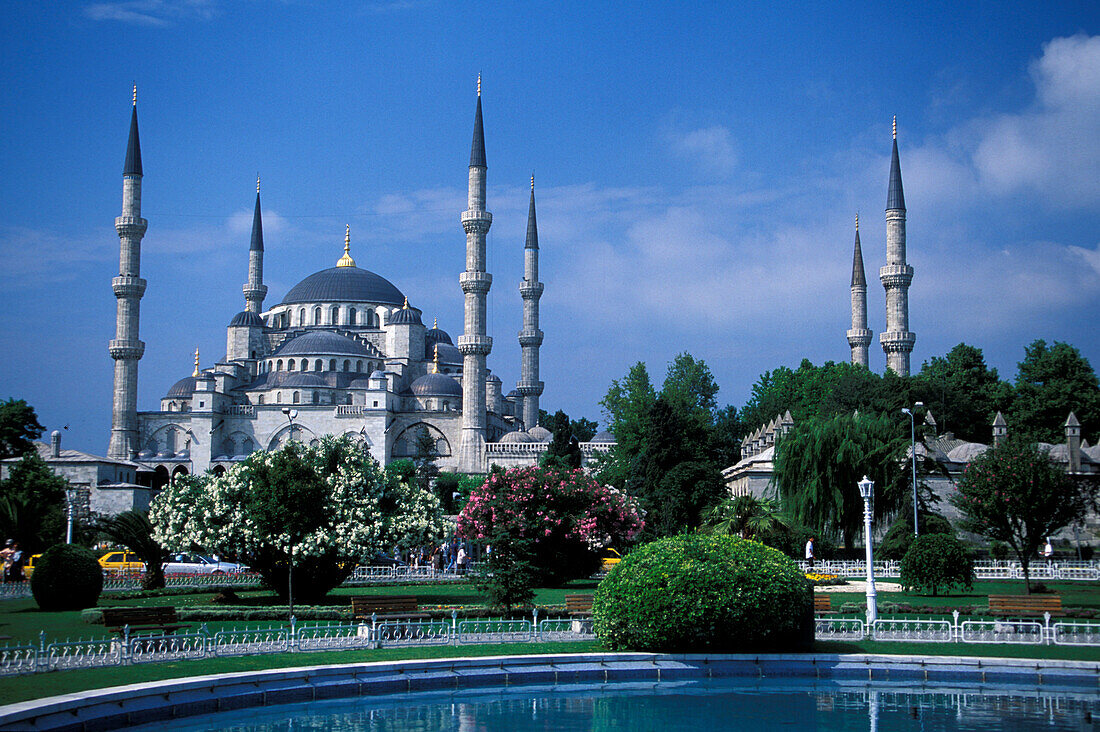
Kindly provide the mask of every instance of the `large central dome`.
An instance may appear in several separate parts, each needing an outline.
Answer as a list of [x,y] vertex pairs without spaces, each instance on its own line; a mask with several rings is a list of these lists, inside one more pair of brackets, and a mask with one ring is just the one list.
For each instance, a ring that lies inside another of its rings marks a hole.
[[305,278],[292,288],[282,300],[282,304],[326,302],[356,302],[386,304],[400,307],[404,301],[404,295],[390,282],[383,277],[373,272],[353,266],[338,266],[317,272]]

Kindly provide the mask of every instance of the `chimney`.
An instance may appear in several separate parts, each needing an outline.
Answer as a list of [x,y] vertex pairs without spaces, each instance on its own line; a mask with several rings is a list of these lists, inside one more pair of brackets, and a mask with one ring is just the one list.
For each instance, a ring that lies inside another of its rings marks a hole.
[[55,459],[60,457],[61,449],[61,431],[55,430],[51,433],[50,440],[50,456]]
[[993,436],[994,446],[1000,445],[1007,435],[1007,424],[1005,419],[1000,411],[998,411],[992,426],[993,428]]

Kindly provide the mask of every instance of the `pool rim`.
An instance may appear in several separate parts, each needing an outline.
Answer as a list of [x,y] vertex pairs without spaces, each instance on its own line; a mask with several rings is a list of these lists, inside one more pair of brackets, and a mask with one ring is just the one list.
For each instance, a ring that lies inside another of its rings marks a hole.
[[870,654],[678,654],[599,653],[508,655],[315,665],[203,675],[89,690],[0,706],[0,730],[106,730],[201,714],[307,701],[410,692],[534,684],[546,685],[595,682],[684,680],[716,677],[802,678],[890,682],[1008,683],[1023,688],[1066,687],[1100,693],[1100,662],[1072,660]]

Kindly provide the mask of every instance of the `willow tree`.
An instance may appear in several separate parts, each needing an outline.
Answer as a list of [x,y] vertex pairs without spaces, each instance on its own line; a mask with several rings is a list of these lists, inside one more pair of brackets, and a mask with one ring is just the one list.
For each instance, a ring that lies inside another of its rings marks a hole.
[[875,482],[874,516],[878,519],[891,516],[908,494],[904,486],[904,467],[910,441],[907,426],[887,415],[845,414],[816,418],[797,424],[792,431],[778,440],[775,456],[775,482],[785,511],[797,521],[826,536],[841,537],[849,549],[863,524],[863,504],[857,484],[865,475]]

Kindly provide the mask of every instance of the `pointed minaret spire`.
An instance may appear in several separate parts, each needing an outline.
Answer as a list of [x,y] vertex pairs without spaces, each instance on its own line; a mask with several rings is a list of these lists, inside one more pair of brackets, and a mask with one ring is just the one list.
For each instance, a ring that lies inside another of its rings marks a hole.
[[264,251],[262,224],[260,196],[260,179],[257,175],[256,193],[256,197],[254,209],[254,216],[250,246],[251,251]]
[[466,236],[465,270],[460,275],[460,285],[464,295],[464,334],[458,338],[458,347],[463,355],[463,394],[461,432],[458,454],[458,471],[466,473],[485,473],[485,450],[487,415],[486,382],[486,358],[492,349],[492,339],[486,332],[486,302],[493,278],[486,271],[486,236],[492,222],[492,214],[486,210],[486,163],[479,74],[478,93],[468,178],[468,208],[460,216]]
[[115,337],[109,341],[109,352],[114,361],[112,427],[107,456],[114,459],[129,460],[136,455],[140,441],[136,407],[138,371],[138,363],[143,354],[145,345],[139,338],[139,321],[140,303],[147,284],[140,276],[140,254],[141,242],[147,229],[147,221],[141,217],[142,169],[136,107],[136,84],[134,90],[128,143],[124,166],[122,212],[115,220],[115,227],[120,239],[119,273],[111,282],[117,301]]
[[[243,288],[246,304],[246,311],[256,314],[262,312],[263,304],[268,288],[263,283],[263,266],[264,248],[260,194],[260,177],[257,173],[256,186],[256,195],[248,261],[248,276],[247,281]],[[246,358],[251,357],[251,352],[258,349],[250,347],[239,357]],[[238,349],[230,347],[227,352],[238,353]]]
[[887,368],[902,376],[908,376],[910,372],[910,356],[915,343],[915,334],[909,330],[908,291],[915,271],[906,261],[906,216],[896,132],[896,116],[893,125],[893,142],[886,212],[887,230],[886,265],[880,269],[880,278],[886,293],[886,330],[880,334],[880,342],[887,356]]
[[544,390],[544,382],[539,380],[539,349],[545,336],[539,328],[539,301],[544,289],[543,283],[539,282],[538,265],[538,238],[535,203],[534,180],[532,175],[526,241],[524,255],[524,278],[519,288],[523,303],[523,328],[518,335],[521,348],[521,378],[517,385],[517,391],[521,397],[522,417],[525,429],[531,429],[538,424],[539,408],[539,399]]
[[851,328],[847,333],[847,339],[851,349],[851,361],[853,365],[869,366],[868,348],[872,338],[872,332],[867,326],[867,286],[861,249],[859,230],[859,217],[857,212],[855,223],[855,235],[851,284]]

